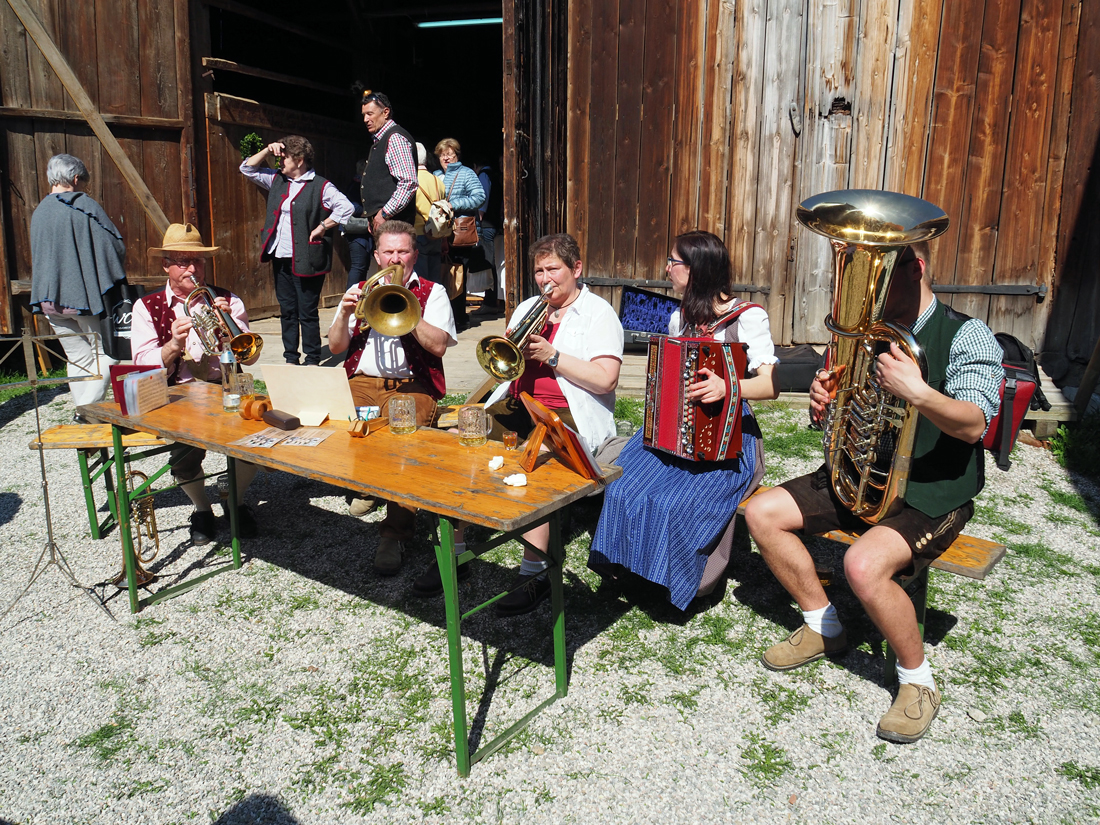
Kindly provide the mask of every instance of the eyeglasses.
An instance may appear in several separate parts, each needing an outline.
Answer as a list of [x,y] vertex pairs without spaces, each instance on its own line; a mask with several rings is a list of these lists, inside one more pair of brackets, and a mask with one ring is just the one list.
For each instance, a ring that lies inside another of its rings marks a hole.
[[170,265],[176,266],[182,269],[193,267],[197,268],[204,259],[200,257],[189,257],[185,258],[169,258],[168,261]]
[[685,261],[676,259],[670,256],[669,255],[666,259],[668,265],[681,265],[688,266],[688,263]]

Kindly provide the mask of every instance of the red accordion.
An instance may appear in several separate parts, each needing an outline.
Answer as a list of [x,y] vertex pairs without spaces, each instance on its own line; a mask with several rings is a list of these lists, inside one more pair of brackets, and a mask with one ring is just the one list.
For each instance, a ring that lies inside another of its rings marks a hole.
[[[652,336],[649,341],[643,434],[643,442],[646,446],[692,460],[720,461],[740,457],[742,444],[740,376],[745,375],[747,363],[746,345],[739,343],[722,343],[711,339]],[[720,401],[702,404],[687,398],[688,386],[698,380],[698,372],[706,366],[726,381],[726,397]]]

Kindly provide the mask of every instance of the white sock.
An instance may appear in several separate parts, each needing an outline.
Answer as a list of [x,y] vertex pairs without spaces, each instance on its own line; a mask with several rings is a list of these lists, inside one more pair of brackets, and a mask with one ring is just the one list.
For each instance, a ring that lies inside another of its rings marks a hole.
[[897,662],[896,667],[899,685],[909,683],[925,686],[935,691],[936,686],[928,660],[925,658],[917,669],[906,669]]
[[198,512],[208,512],[212,511],[212,506],[205,490],[205,479],[201,478],[186,482],[178,482],[179,486],[191,501]]
[[462,542],[454,542],[454,551],[456,556],[460,555],[466,551],[466,546],[464,541]]
[[526,576],[532,576],[544,572],[548,567],[548,563],[542,559],[532,560],[524,558],[521,563],[520,574]]
[[804,620],[807,626],[824,637],[835,638],[843,632],[843,627],[839,620],[835,607],[830,602],[826,607],[811,611],[803,611]]

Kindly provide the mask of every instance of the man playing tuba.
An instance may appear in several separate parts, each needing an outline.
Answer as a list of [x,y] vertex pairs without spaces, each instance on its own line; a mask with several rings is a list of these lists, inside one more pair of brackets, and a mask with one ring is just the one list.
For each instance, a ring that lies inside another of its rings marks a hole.
[[[893,577],[911,567],[916,558],[934,559],[950,546],[974,512],[973,499],[985,483],[981,437],[999,408],[999,388],[1003,373],[1000,348],[987,326],[940,303],[932,292],[927,241],[907,246],[899,255],[882,318],[909,326],[927,356],[928,376],[894,343],[876,357],[876,380],[884,390],[911,404],[920,414],[905,502],[899,512],[870,527],[846,508],[833,491],[827,468],[796,478],[751,499],[746,509],[746,522],[768,566],[803,611],[804,624],[761,656],[764,666],[775,671],[790,670],[824,657],[842,654],[847,646],[846,633],[816,574],[812,558],[796,532],[818,533],[836,529],[866,532],[845,552],[844,572],[854,594],[897,655],[898,694],[878,725],[877,736],[894,742],[912,742],[924,736],[942,700],[926,659],[913,605]],[[822,418],[835,390],[835,377],[821,371],[810,388],[811,418]]]
[[[197,380],[222,381],[217,357],[208,354],[186,311],[188,297],[197,288],[205,285],[205,261],[219,251],[219,247],[206,246],[197,229],[190,224],[171,224],[165,232],[161,247],[149,247],[148,255],[159,258],[168,279],[164,289],[147,295],[135,304],[132,318],[131,339],[134,365],[163,367],[167,370],[169,385],[182,384]],[[173,476],[195,507],[190,519],[190,536],[193,544],[201,546],[213,541],[217,533],[217,523],[201,477],[205,450],[178,444],[171,449],[169,461]],[[242,331],[248,332],[248,313],[239,297],[219,287],[213,287],[215,308],[229,315]],[[249,507],[243,503],[238,506],[238,530],[241,537],[250,538],[257,534],[256,521]],[[239,502],[256,473],[256,465],[239,460],[236,475]],[[259,350],[246,363],[254,363],[259,357]]]

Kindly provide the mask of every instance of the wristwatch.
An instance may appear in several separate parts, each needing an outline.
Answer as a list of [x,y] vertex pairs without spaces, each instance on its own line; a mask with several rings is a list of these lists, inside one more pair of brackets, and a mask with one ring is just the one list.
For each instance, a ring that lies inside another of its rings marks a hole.
[[555,350],[554,354],[547,360],[546,364],[552,368],[556,368],[558,365],[560,353],[559,351]]

